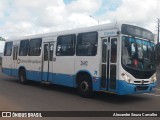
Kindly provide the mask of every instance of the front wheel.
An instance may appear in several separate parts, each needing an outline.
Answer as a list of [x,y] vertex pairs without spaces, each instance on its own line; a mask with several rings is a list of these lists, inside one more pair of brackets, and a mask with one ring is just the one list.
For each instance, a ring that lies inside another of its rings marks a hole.
[[80,76],[77,82],[78,84],[78,88],[77,86],[78,89],[78,93],[81,95],[79,96],[86,97],[87,98],[92,97],[93,93],[92,86],[92,82],[90,77],[86,75],[84,76]]
[[26,76],[26,72],[25,69],[21,69],[19,75],[19,80],[21,84],[26,84],[27,82]]

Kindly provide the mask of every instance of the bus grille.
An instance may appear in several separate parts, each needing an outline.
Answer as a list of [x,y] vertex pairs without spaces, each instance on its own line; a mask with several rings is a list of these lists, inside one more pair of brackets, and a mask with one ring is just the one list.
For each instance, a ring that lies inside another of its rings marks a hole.
[[[142,84],[142,81],[134,81],[135,84]],[[143,84],[149,84],[149,81],[143,81]]]
[[140,91],[147,90],[149,86],[136,86],[136,90]]

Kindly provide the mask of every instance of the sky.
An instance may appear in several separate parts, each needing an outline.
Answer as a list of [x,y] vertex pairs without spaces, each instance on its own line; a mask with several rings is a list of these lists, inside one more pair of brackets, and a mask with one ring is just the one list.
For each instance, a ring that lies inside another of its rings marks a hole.
[[[157,33],[157,18],[160,18],[160,0],[0,0],[0,36],[5,38],[9,38],[29,35],[41,33],[44,33],[57,31],[77,28],[95,25],[99,23],[96,21],[100,21],[99,24],[121,21],[122,22],[130,22],[150,30],[154,33]],[[0,54],[3,50],[4,42],[0,42]]]

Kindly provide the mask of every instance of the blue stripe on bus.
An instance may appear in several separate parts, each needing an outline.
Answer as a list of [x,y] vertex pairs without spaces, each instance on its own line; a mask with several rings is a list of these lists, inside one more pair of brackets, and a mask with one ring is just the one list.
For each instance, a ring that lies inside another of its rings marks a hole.
[[[135,90],[138,85],[132,84],[130,84],[123,80],[117,80],[117,86],[115,91],[114,92],[119,95],[132,94],[136,93],[140,93],[151,92],[152,88],[154,88],[156,85],[156,83],[146,85],[144,86],[148,86],[148,89],[139,91]],[[75,84],[75,75],[71,75],[56,73],[49,73],[49,81],[53,84],[55,84],[62,85],[70,87],[76,87]],[[35,81],[39,81],[40,83],[41,79],[41,72],[35,71],[26,71],[27,79],[33,80]],[[107,89],[105,88],[106,89],[101,89],[100,85],[101,81],[101,78],[96,77],[92,77],[93,89],[94,91],[105,90]],[[18,70],[14,69],[4,68],[2,68],[2,72],[8,75],[12,76],[11,73],[13,74],[14,72],[14,76],[19,77],[18,76]],[[47,76],[47,72],[43,72],[43,75],[46,76]]]
[[30,80],[39,81],[41,81],[41,72],[39,71],[32,71],[26,70],[26,78]]
[[49,80],[54,84],[63,85],[71,87],[74,87],[74,76],[72,75],[62,74],[52,73],[51,76],[52,74],[52,79]]
[[[63,86],[75,87],[74,82],[74,80],[75,76],[73,75],[64,74],[56,73],[49,73],[49,80],[52,84],[65,85]],[[39,81],[43,80],[40,78],[42,78],[41,71],[32,71],[26,70],[26,78],[30,80],[37,81],[41,82]],[[2,72],[6,74],[11,76],[18,77],[18,69],[12,69],[6,68],[2,68]],[[43,74],[44,78],[48,78],[46,77],[48,74],[47,72],[43,72]]]
[[[70,87],[74,87],[74,81],[73,83],[74,79],[74,77],[75,76],[71,75],[56,73],[49,73],[48,75],[48,72],[43,72],[41,75],[41,71],[26,71],[27,73],[27,79],[36,81],[40,81],[42,80],[42,77],[46,79],[43,79],[45,82],[47,79],[47,75],[48,77],[48,81],[52,83],[53,84],[63,85],[66,86]],[[43,73],[43,77],[42,75]]]
[[[45,82],[47,79],[47,75],[48,75],[48,81],[52,83],[53,84],[63,85],[65,86],[74,87],[73,81],[74,79],[73,75],[62,74],[56,73],[49,73],[49,75],[47,72],[43,72],[43,78],[46,78],[46,79],[43,79]],[[37,81],[41,81],[42,79],[42,77],[41,71],[27,71],[27,79]]]
[[2,72],[6,74],[6,75],[10,75],[11,76],[12,69],[8,68],[2,68]]
[[18,69],[12,69],[12,73],[11,71],[12,76],[18,77],[19,73],[18,74]]

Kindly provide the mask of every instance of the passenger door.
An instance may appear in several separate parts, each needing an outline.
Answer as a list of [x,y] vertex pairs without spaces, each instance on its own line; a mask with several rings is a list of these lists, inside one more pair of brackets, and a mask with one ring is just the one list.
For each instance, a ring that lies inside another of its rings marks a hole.
[[102,38],[102,57],[101,74],[101,89],[103,90],[112,91],[116,91],[117,83],[116,84],[117,80],[117,38],[115,37],[105,37],[107,38]]
[[54,42],[44,42],[43,45],[43,49],[42,64],[42,81],[47,81],[47,82],[52,80],[53,78],[53,60],[54,46]]
[[18,50],[18,46],[14,45],[16,46],[13,46],[13,56],[12,61],[13,59],[12,64],[12,74],[11,72],[12,76],[17,76],[18,75],[17,64],[17,60]]

